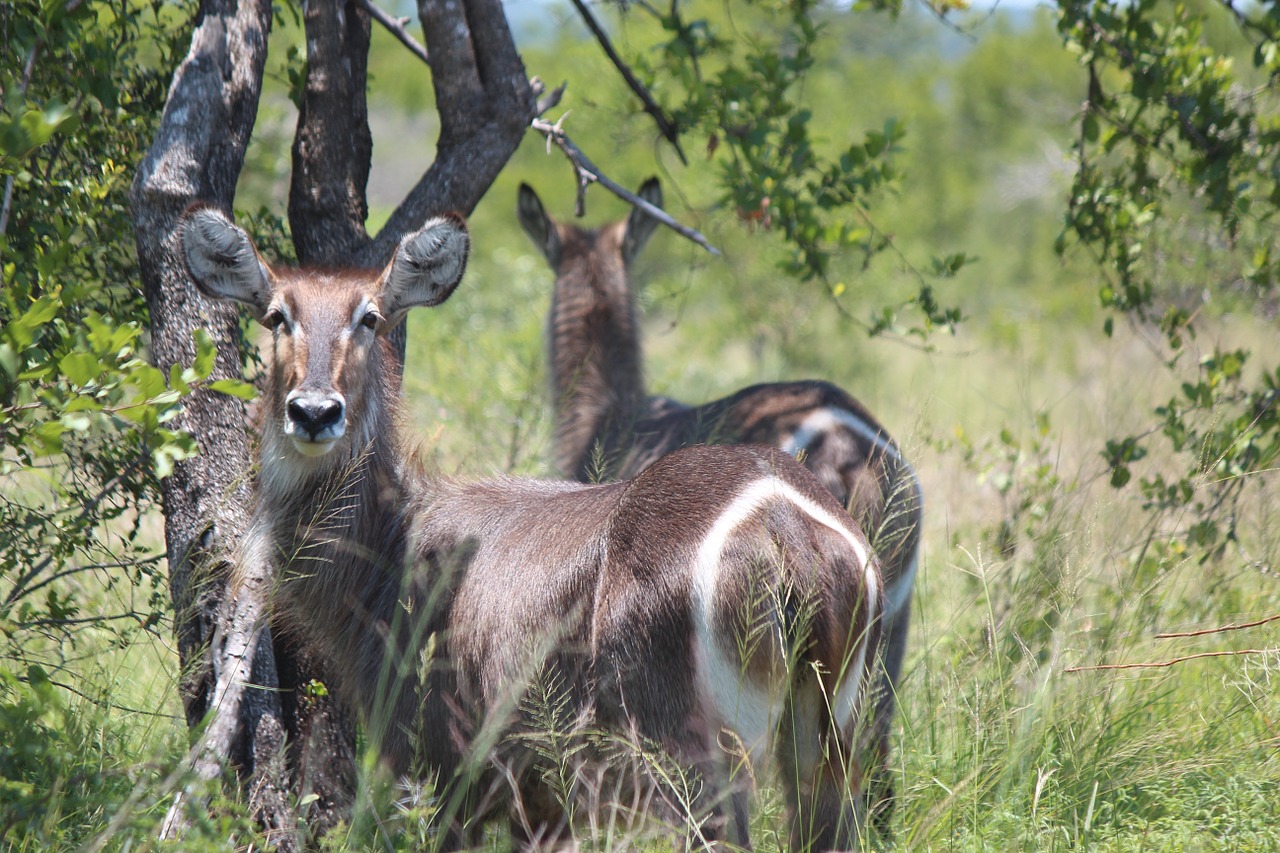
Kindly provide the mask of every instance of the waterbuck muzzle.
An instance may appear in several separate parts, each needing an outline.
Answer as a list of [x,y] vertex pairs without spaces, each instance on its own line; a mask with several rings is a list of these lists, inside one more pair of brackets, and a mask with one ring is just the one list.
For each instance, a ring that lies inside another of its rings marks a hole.
[[327,453],[346,432],[346,407],[342,395],[336,392],[305,391],[300,389],[290,392],[286,400],[285,433],[292,441],[295,448],[304,455],[317,456]]

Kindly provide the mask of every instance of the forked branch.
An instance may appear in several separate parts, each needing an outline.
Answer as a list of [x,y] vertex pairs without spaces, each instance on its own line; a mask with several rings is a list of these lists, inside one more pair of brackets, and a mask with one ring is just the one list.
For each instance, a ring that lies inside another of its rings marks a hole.
[[576,215],[581,216],[585,213],[585,189],[593,182],[597,182],[627,202],[701,247],[713,255],[720,255],[719,250],[712,246],[701,233],[680,223],[664,211],[621,186],[602,173],[567,135],[561,125],[564,115],[554,124],[542,118],[535,118],[529,126],[546,137],[549,145],[554,144],[562,151],[573,166],[577,182]]
[[544,82],[539,77],[535,77],[530,80],[530,84],[533,89],[536,100],[535,111],[535,118],[540,117],[550,110],[559,105],[567,86],[567,80],[547,93]]

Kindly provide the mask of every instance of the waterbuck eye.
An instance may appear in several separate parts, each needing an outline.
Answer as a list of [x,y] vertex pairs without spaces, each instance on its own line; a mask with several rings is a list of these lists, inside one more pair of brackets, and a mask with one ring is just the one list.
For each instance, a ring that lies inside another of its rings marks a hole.
[[278,328],[284,321],[284,314],[278,309],[272,308],[265,313],[262,320],[263,324],[269,329],[274,330]]
[[382,318],[376,311],[370,310],[365,314],[361,320],[361,324],[367,328],[371,329],[376,329],[378,323]]

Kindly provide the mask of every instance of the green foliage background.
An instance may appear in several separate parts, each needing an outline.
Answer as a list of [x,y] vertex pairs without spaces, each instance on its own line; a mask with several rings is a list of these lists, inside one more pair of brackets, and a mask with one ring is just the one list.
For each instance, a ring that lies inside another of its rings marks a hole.
[[[1274,59],[1270,35],[1242,34],[1221,7],[1150,4],[953,15],[957,30],[922,10],[816,9],[803,80],[778,82],[789,105],[776,128],[735,148],[722,132],[734,104],[664,52],[731,41],[743,52],[798,54],[776,23],[794,4],[688,4],[685,19],[658,21],[638,7],[606,13],[611,30],[664,106],[690,123],[683,166],[566,6],[511,6],[528,72],[570,87],[554,117],[610,176],[632,187],[658,173],[671,211],[724,251],[717,259],[672,234],[660,234],[637,262],[651,390],[698,402],[761,380],[819,377],[840,383],[869,405],[909,451],[926,486],[927,534],[900,725],[897,839],[904,849],[1273,849],[1280,844],[1276,623],[1206,637],[1157,638],[1157,634],[1256,620],[1280,611],[1274,570],[1280,538],[1275,497],[1275,306],[1262,186],[1224,237],[1222,205],[1178,165],[1213,173],[1212,159],[1168,152],[1140,187],[1131,178],[1142,132],[1168,98],[1142,112],[1133,70],[1086,39],[1096,14],[1184,29],[1179,56],[1211,83],[1193,103],[1243,109],[1240,85],[1265,109]],[[163,378],[149,369],[124,193],[156,120],[175,49],[182,50],[181,9],[45,5],[17,3],[5,19],[3,170],[15,183],[14,217],[4,236],[3,368],[4,502],[0,594],[17,603],[0,610],[0,837],[16,850],[150,845],[185,744],[161,581],[154,481],[192,445],[163,429],[165,415],[206,371]],[[447,473],[550,473],[543,330],[552,276],[515,222],[515,187],[530,182],[556,216],[570,216],[574,187],[568,164],[532,132],[470,221],[475,245],[467,278],[450,303],[411,318],[405,397],[425,455]],[[375,28],[370,98],[375,147],[370,230],[429,163],[437,127],[425,68]],[[270,246],[288,245],[268,216],[283,213],[294,115],[288,96],[304,45],[295,17],[278,16],[269,83],[237,204]],[[400,800],[370,773],[362,793],[375,808],[325,842],[334,849],[403,849],[429,836],[430,802]],[[224,797],[188,847],[243,848],[256,838],[241,803]],[[866,178],[825,209],[794,174],[850,156],[843,174]],[[1141,670],[1066,672],[1069,666],[1160,660],[1240,648],[1266,651]],[[761,848],[777,847],[778,805],[766,779],[756,822]],[[624,206],[596,187],[587,196],[590,222],[624,216]],[[93,73],[46,61],[20,86],[24,60],[35,43]],[[12,592],[60,570],[75,571],[26,596]],[[1225,187],[1239,189],[1249,164],[1237,157]],[[760,174],[782,151],[799,167]],[[704,81],[728,66],[709,55],[700,70]],[[759,77],[744,81],[743,98],[761,95]],[[31,620],[63,620],[57,631],[35,630]],[[1244,146],[1261,163],[1266,137]]]

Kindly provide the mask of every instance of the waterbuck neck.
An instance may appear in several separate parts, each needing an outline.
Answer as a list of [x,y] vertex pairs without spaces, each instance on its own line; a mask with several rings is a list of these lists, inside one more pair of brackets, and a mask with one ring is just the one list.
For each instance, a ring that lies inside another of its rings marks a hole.
[[[411,498],[429,492],[431,484],[410,454],[404,453],[398,443],[399,373],[390,343],[381,335],[365,347],[356,347],[345,334],[321,335],[326,318],[306,315],[307,310],[330,304],[341,283],[333,279],[323,288],[331,302],[299,297],[298,290],[283,287],[280,299],[295,326],[288,334],[282,324],[271,332],[268,375],[258,412],[260,424],[259,512],[268,525],[280,573],[275,605],[286,625],[316,640],[344,683],[372,690],[371,674],[353,661],[381,660],[386,636],[370,627],[388,624],[394,616],[406,556]],[[315,456],[300,452],[287,428],[289,401],[300,389],[320,385],[345,401],[345,431],[328,452]],[[349,296],[332,318],[336,322],[358,310],[359,296]],[[318,633],[314,625],[343,628]],[[309,272],[307,281],[324,280],[320,274]]]
[[606,430],[626,429],[642,410],[645,398],[636,307],[621,249],[625,223],[617,223],[594,231],[561,226],[562,250],[553,297],[548,334],[556,426],[557,464],[564,474],[579,475],[578,464],[590,464],[590,446]]

